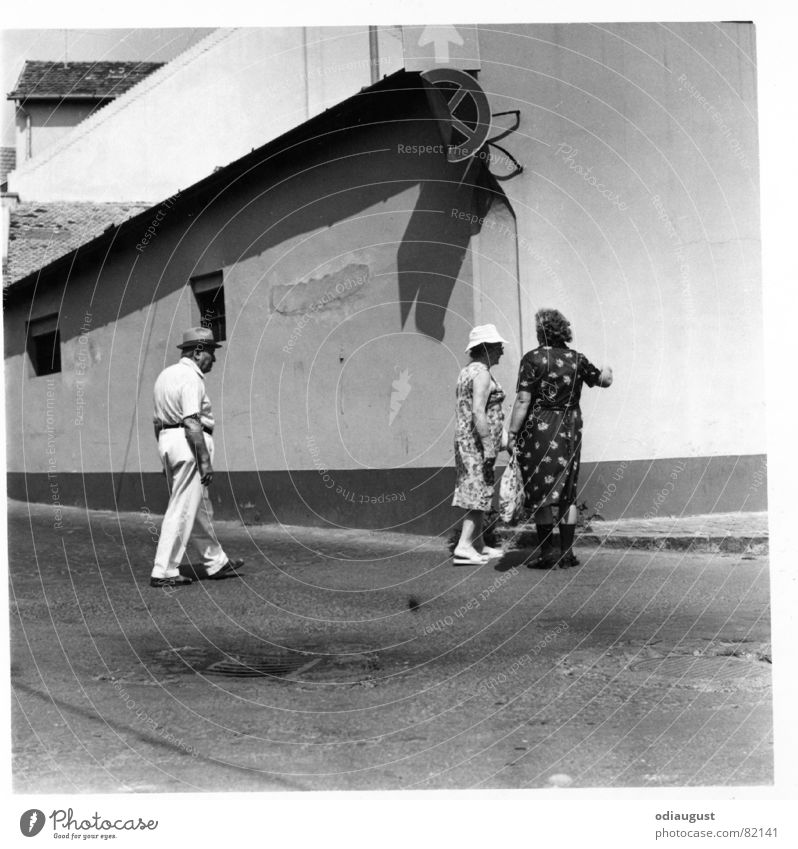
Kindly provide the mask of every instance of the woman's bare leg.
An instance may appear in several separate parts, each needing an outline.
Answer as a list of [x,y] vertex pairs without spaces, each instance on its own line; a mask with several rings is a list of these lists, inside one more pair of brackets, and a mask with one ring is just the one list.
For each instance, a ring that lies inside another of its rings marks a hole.
[[475,537],[474,546],[480,553],[485,554],[490,557],[495,557],[503,554],[503,550],[495,547],[488,546],[485,541],[485,533],[486,529],[484,525],[484,513],[482,527],[478,536]]
[[463,520],[460,537],[455,549],[455,554],[460,556],[471,557],[475,557],[479,556],[479,552],[475,546],[476,542],[481,539],[483,520],[483,512],[478,510],[468,510],[465,515]]

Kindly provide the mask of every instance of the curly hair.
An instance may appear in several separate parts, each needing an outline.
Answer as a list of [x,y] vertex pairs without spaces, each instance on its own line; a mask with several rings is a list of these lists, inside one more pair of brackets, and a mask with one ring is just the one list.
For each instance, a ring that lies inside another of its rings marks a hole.
[[571,341],[573,337],[570,324],[561,312],[555,309],[544,308],[537,311],[535,317],[536,331],[538,342],[542,345],[558,347]]

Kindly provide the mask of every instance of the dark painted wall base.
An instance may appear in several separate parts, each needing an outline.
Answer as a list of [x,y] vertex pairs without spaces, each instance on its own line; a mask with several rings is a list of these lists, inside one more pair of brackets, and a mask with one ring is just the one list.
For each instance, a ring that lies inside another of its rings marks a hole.
[[[428,534],[445,534],[460,521],[461,511],[450,506],[454,480],[454,468],[328,471],[324,476],[315,470],[254,472],[216,472],[211,492],[218,518],[239,519],[248,524],[281,522],[287,524],[369,529]],[[584,463],[581,474],[579,502],[587,504],[587,515],[599,514],[606,519],[648,516],[691,515],[703,513],[766,510],[766,455]],[[163,512],[168,498],[162,474],[59,473],[8,473],[8,495],[13,499],[110,510]]]

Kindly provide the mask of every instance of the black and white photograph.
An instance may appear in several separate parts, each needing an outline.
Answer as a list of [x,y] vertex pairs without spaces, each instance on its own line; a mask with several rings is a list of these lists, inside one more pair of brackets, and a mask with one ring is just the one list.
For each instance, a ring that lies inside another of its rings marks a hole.
[[[654,802],[645,824],[618,835],[618,847],[691,837],[729,846],[747,838],[789,840],[786,819],[734,816],[736,797],[778,795],[781,741],[774,727],[774,657],[791,666],[774,637],[773,495],[773,436],[791,369],[773,373],[767,308],[791,282],[785,269],[763,276],[759,27],[754,12],[706,17],[618,18],[595,4],[570,19],[566,8],[438,7],[392,5],[373,14],[308,6],[294,22],[272,23],[265,7],[243,24],[186,7],[168,22],[60,10],[2,30],[2,239],[8,632],[10,823],[14,838],[113,839],[172,846],[179,837],[169,809],[229,818],[226,798],[279,815],[297,791],[314,791],[291,816],[312,820],[320,798],[445,799],[454,794],[565,802],[560,846],[582,845],[577,801],[625,793]],[[264,845],[256,831],[238,845]]]

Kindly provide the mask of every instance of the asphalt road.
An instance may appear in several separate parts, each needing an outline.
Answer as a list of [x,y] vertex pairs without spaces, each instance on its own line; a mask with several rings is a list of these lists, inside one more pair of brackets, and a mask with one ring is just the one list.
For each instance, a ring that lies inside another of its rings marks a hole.
[[[52,507],[11,503],[9,519],[14,785],[18,792],[149,792],[231,790],[588,787],[643,787],[771,784],[773,773],[768,565],[766,557],[579,549],[582,567],[557,573],[527,569],[521,552],[479,568],[453,567],[441,539],[219,523],[228,554],[247,558],[242,577],[163,592],[147,586],[159,517],[65,509],[58,529]],[[219,674],[220,661],[235,675]]]

